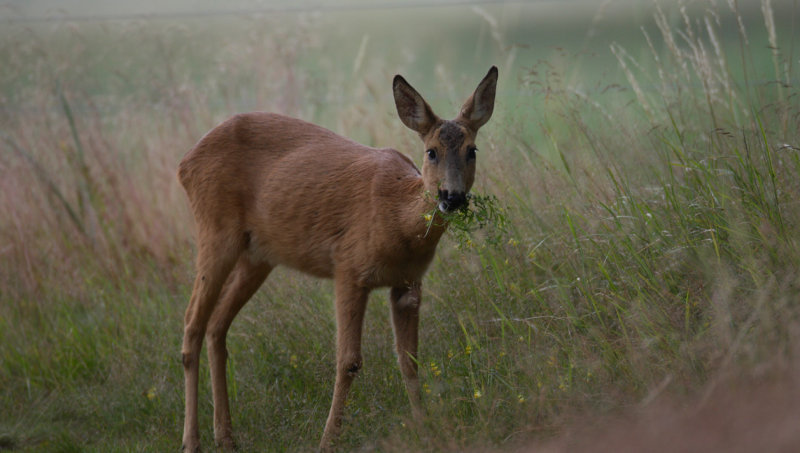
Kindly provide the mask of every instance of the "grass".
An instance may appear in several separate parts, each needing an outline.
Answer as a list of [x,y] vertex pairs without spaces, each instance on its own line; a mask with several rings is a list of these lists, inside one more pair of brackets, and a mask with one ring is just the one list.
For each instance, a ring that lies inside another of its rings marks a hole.
[[[682,11],[665,6],[643,15],[576,13],[562,23],[581,31],[546,36],[558,49],[537,47],[538,32],[525,29],[550,12],[519,6],[487,6],[478,13],[452,8],[429,10],[426,21],[442,24],[449,56],[437,67],[437,50],[425,45],[426,32],[396,48],[390,26],[382,42],[381,27],[415,11],[363,12],[349,19],[342,13],[264,17],[8,26],[0,51],[7,68],[0,80],[0,451],[165,451],[178,449],[182,426],[183,388],[179,355],[183,314],[192,282],[192,225],[186,201],[173,175],[179,159],[204,132],[233,112],[262,108],[300,116],[375,146],[393,146],[418,158],[416,139],[396,120],[387,83],[395,72],[405,73],[443,116],[452,111],[490,63],[499,63],[502,77],[494,119],[481,131],[477,192],[497,197],[505,227],[449,236],[441,245],[424,283],[420,365],[427,419],[414,427],[393,352],[386,294],[376,290],[369,305],[364,336],[365,366],[351,392],[340,446],[342,450],[425,451],[503,448],[560,434],[578,415],[600,416],[647,404],[662,394],[699,395],[733,375],[756,376],[796,357],[800,294],[798,245],[800,144],[795,3],[763,2],[760,8],[701,5]],[[318,442],[330,402],[334,355],[333,286],[279,268],[237,318],[230,335],[229,385],[237,440],[245,451],[312,450]],[[210,386],[205,372],[201,376],[200,424],[202,444],[212,446]],[[363,36],[343,34],[339,21],[374,18]]]

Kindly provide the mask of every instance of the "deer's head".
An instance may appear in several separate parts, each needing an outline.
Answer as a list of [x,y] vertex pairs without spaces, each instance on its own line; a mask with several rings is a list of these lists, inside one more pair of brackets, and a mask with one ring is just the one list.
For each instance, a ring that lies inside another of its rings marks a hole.
[[422,170],[422,176],[426,190],[438,196],[438,209],[443,212],[449,212],[464,206],[467,201],[466,196],[473,184],[476,166],[476,149],[475,141],[478,129],[490,119],[493,111],[498,73],[497,68],[493,66],[470,97],[464,103],[458,116],[452,120],[443,120],[438,117],[418,92],[399,75],[395,76],[393,84],[394,97],[399,116],[405,125],[419,134],[425,146],[425,155]]

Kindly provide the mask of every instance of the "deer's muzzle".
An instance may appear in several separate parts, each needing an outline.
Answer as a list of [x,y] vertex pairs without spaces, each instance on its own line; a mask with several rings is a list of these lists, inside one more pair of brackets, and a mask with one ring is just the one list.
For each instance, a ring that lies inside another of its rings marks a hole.
[[466,206],[467,199],[465,192],[460,192],[443,190],[439,190],[438,197],[439,199],[438,208],[441,212],[446,213],[451,212],[462,207]]

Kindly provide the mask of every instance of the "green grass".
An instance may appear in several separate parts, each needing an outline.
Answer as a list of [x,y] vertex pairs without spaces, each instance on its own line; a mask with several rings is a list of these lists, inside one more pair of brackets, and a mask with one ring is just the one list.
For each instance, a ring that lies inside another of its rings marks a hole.
[[[414,427],[396,360],[385,291],[374,292],[368,309],[363,343],[365,365],[348,399],[341,450],[430,451],[503,448],[560,434],[577,417],[600,416],[647,404],[662,393],[695,396],[731,375],[759,376],[776,363],[793,362],[798,342],[800,182],[800,106],[798,102],[796,4],[775,2],[772,11],[748,4],[737,12],[724,5],[657,12],[613,3],[603,15],[584,9],[557,12],[544,5],[487,5],[481,13],[454,7],[365,11],[267,17],[3,25],[0,55],[8,70],[0,71],[0,401],[0,451],[169,451],[179,449],[183,418],[182,320],[192,281],[193,231],[187,203],[174,175],[181,156],[211,127],[234,112],[261,108],[301,116],[369,144],[395,147],[419,160],[418,140],[397,121],[388,82],[402,72],[445,117],[453,112],[491,63],[500,65],[498,106],[479,138],[478,193],[497,197],[495,216],[508,224],[445,237],[423,284],[420,367],[427,418]],[[332,284],[279,268],[238,317],[229,333],[229,381],[235,437],[244,451],[313,451],[321,435],[332,393],[335,333]],[[200,440],[207,450],[213,445],[210,382],[204,370],[200,385]],[[402,23],[417,19],[420,31],[404,39]]]

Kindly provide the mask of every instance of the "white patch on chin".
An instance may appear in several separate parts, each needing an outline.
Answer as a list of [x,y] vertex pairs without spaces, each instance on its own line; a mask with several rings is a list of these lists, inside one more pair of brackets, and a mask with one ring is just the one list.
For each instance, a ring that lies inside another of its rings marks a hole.
[[437,206],[439,210],[443,213],[448,213],[447,206],[447,205],[444,201],[440,201]]

